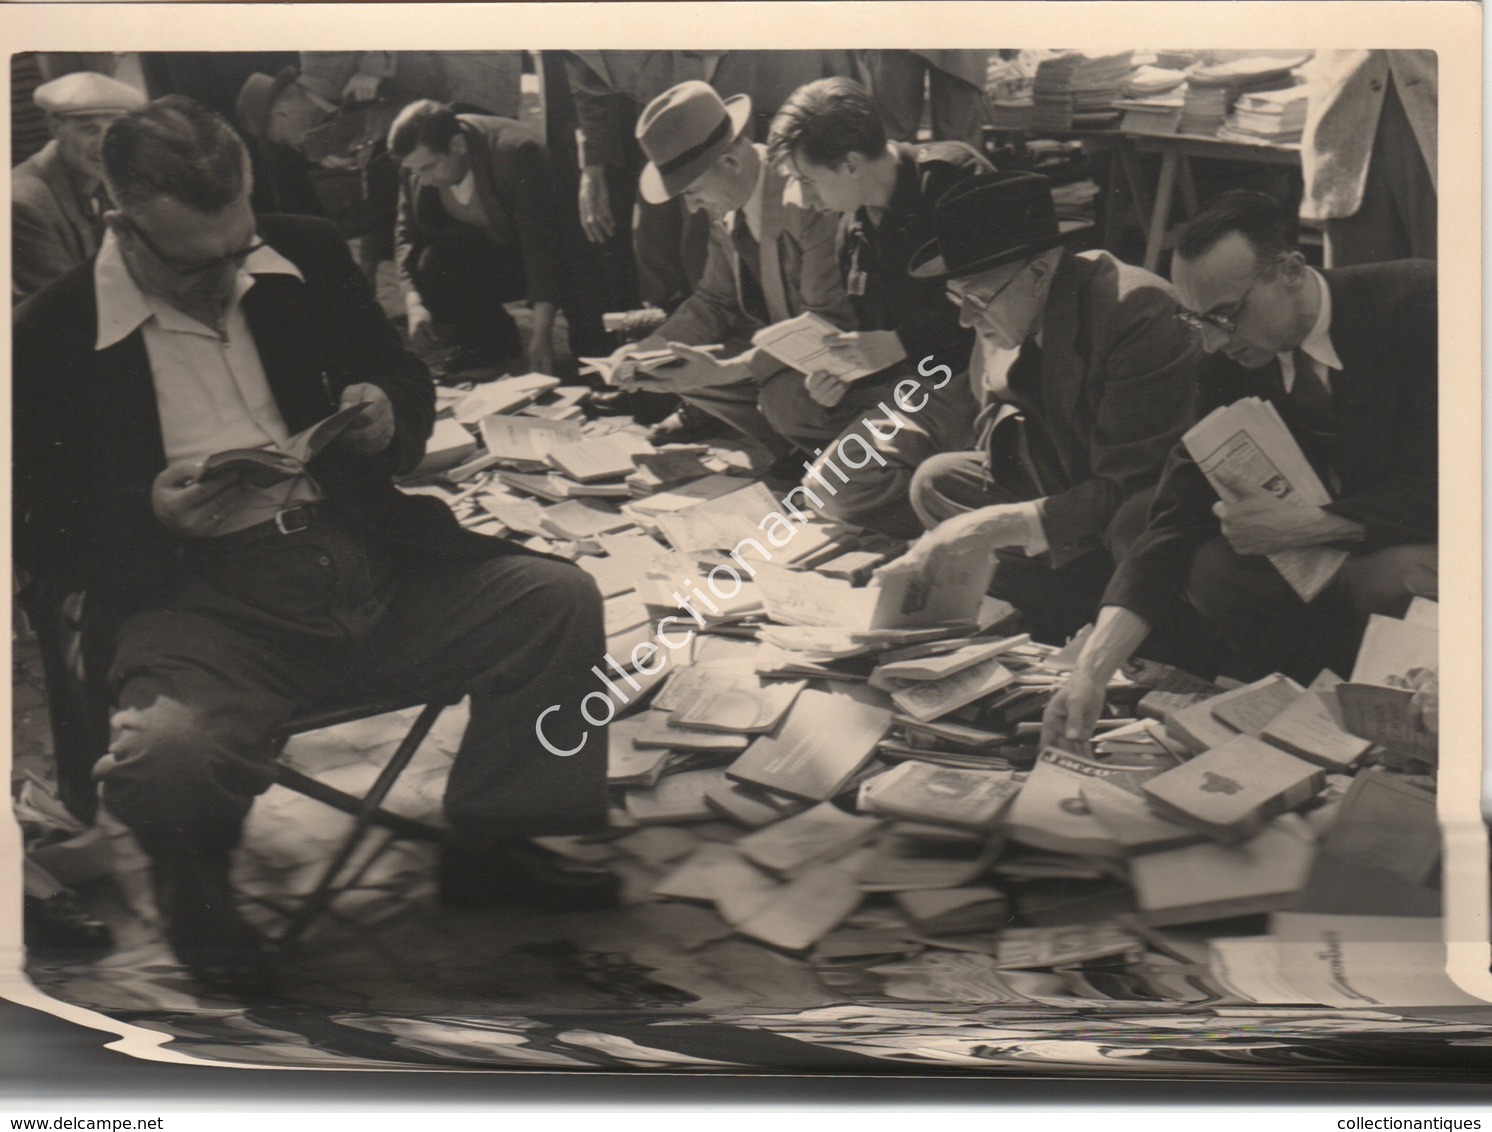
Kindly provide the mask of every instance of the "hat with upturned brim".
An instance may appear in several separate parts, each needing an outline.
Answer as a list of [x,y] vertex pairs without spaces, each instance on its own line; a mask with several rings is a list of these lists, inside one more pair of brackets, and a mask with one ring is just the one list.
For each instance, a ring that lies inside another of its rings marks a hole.
[[251,74],[241,87],[236,100],[235,107],[240,127],[255,138],[267,135],[271,113],[275,103],[283,91],[298,80],[298,70],[293,66],[286,66],[274,77],[261,73]]
[[934,205],[933,223],[935,238],[913,255],[908,269],[917,278],[956,278],[976,274],[1032,256],[1061,244],[1062,236],[1048,179],[1036,173],[1011,171],[966,180],[945,193]]
[[94,72],[74,72],[42,84],[34,90],[33,99],[36,106],[45,113],[60,116],[113,114],[124,113],[144,105],[148,99],[140,90],[114,78]]
[[748,95],[740,94],[724,100],[706,82],[690,81],[677,85],[655,98],[642,112],[635,133],[648,162],[639,180],[639,191],[646,202],[658,205],[678,195],[711,166],[720,155],[727,151],[749,123],[752,105]]

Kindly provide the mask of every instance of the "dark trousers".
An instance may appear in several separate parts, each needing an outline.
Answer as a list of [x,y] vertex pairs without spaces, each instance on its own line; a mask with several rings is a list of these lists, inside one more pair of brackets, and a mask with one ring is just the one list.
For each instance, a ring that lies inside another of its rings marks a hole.
[[[422,556],[401,560],[335,523],[298,533],[245,541],[232,537],[188,546],[194,580],[168,608],[137,614],[121,626],[109,679],[114,700],[110,754],[98,767],[108,809],[133,830],[148,853],[217,852],[233,847],[253,799],[274,783],[275,733],[298,713],[383,693],[457,684],[471,696],[471,718],[448,779],[444,805],[453,841],[477,849],[503,838],[595,831],[605,825],[606,728],[589,726],[580,714],[580,699],[598,686],[590,670],[604,655],[602,605],[593,580],[569,564],[525,555],[476,560]],[[544,734],[558,750],[572,748],[589,732],[579,753],[561,758],[542,746],[535,730],[540,711],[558,705],[543,721]]]
[[[996,551],[997,562],[990,594],[1014,605],[1021,612],[1033,639],[1060,645],[1096,617],[1105,588],[1114,570],[1115,559],[1142,530],[1153,492],[1147,489],[1124,502],[1105,531],[1105,545],[1055,569],[1047,555],[1029,556],[1013,549]],[[985,456],[981,451],[942,453],[921,463],[912,481],[911,503],[928,530],[947,519],[986,506],[1024,501],[1030,497],[1000,484],[989,476]]]
[[929,105],[932,139],[942,141],[964,141],[980,151],[982,144],[981,128],[985,118],[982,91],[974,85],[931,66],[926,59],[908,50],[872,50],[865,53],[873,99],[886,126],[887,135],[894,140],[915,142],[922,115],[925,97]]
[[1328,667],[1342,677],[1349,676],[1369,613],[1402,616],[1415,593],[1434,598],[1438,593],[1438,561],[1435,546],[1406,545],[1350,556],[1336,579],[1312,603],[1303,602],[1266,557],[1238,555],[1220,534],[1201,545],[1194,557],[1181,595],[1217,631],[1229,650],[1224,672],[1250,682],[1276,671],[1307,684]]
[[1360,207],[1352,216],[1325,221],[1332,267],[1410,258],[1436,258],[1437,195],[1433,180],[1393,82],[1389,78],[1373,143]]
[[422,250],[413,272],[415,285],[436,322],[448,328],[456,344],[488,360],[506,359],[521,353],[522,347],[518,326],[503,304],[524,298],[527,287],[519,248],[493,244],[478,227],[457,223]]

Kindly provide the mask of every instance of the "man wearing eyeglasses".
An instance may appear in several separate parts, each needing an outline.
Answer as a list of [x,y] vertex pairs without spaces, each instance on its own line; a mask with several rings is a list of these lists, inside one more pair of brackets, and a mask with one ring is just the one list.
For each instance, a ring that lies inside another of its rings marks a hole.
[[[1308,683],[1324,668],[1348,673],[1368,614],[1402,616],[1412,596],[1438,594],[1437,335],[1436,269],[1432,260],[1403,260],[1322,271],[1308,267],[1296,243],[1296,218],[1268,197],[1242,191],[1226,194],[1192,221],[1179,241],[1172,277],[1184,305],[1175,316],[1195,332],[1208,356],[1199,374],[1202,413],[1248,396],[1272,403],[1333,497],[1324,508],[1274,501],[1222,504],[1182,445],[1171,452],[1146,529],[1121,563],[1104,597],[1103,609],[1067,686],[1048,707],[1044,739],[1077,745],[1090,735],[1108,678],[1152,633],[1175,635],[1199,616],[1225,650],[1215,668],[1247,681],[1277,671]],[[1281,550],[1333,546],[1350,552],[1333,583],[1312,602],[1302,602],[1266,557]]]
[[[440,898],[460,907],[529,900],[551,907],[589,907],[615,899],[614,876],[566,872],[525,839],[605,826],[605,732],[582,744],[579,698],[591,689],[585,675],[605,652],[601,602],[593,581],[569,564],[463,530],[443,503],[398,492],[391,479],[419,464],[435,413],[428,370],[401,345],[332,224],[312,217],[254,216],[247,150],[222,118],[183,96],[168,96],[118,119],[103,140],[104,173],[115,206],[99,254],[19,307],[14,333],[15,538],[18,564],[49,593],[85,593],[82,646],[90,681],[110,703],[110,752],[93,768],[107,805],[147,852],[167,942],[198,980],[233,991],[260,985],[270,974],[258,940],[236,912],[227,869],[245,814],[275,777],[273,736],[298,713],[418,689],[456,687],[471,694],[471,719],[449,777]],[[267,487],[239,474],[209,475],[206,458],[229,448],[277,448],[330,414],[356,405],[363,416],[298,471]],[[556,759],[533,729],[547,707],[546,738],[575,754]]]
[[1188,332],[1171,318],[1176,298],[1164,280],[1105,254],[1065,251],[1048,179],[1032,173],[999,173],[960,185],[939,200],[934,216],[935,239],[911,259],[915,277],[943,280],[964,325],[978,332],[969,371],[984,407],[976,431],[978,450],[940,453],[921,462],[912,481],[911,502],[928,532],[892,570],[925,562],[974,540],[997,558],[991,593],[1016,605],[1036,639],[1059,644],[1093,619],[1122,545],[1142,531],[1149,499],[1167,454],[1191,422],[1198,351]]

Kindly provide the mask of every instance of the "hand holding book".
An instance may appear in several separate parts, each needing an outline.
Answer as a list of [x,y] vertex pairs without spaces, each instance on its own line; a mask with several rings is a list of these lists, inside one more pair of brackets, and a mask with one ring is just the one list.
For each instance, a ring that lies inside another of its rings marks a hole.
[[1243,555],[1269,555],[1284,551],[1361,538],[1364,530],[1361,524],[1332,514],[1319,507],[1287,503],[1267,496],[1230,503],[1221,501],[1212,508],[1221,522],[1222,533],[1236,552]]

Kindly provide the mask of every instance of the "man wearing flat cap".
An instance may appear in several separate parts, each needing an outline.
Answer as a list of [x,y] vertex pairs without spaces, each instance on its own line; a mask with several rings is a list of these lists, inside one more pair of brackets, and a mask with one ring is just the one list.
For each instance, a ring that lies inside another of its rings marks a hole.
[[[690,212],[705,212],[711,221],[707,261],[699,286],[652,336],[613,355],[620,362],[629,353],[673,346],[681,361],[627,381],[631,387],[671,392],[761,443],[781,465],[778,478],[800,478],[803,458],[773,428],[757,406],[762,385],[768,378],[792,373],[769,354],[750,347],[750,337],[760,329],[812,310],[843,330],[853,327],[853,317],[840,275],[836,249],[837,220],[832,214],[785,202],[786,175],[767,161],[765,146],[753,142],[748,130],[753,104],[744,93],[724,100],[704,82],[690,81],[671,88],[646,107],[636,130],[642,148],[650,160],[639,179],[641,196],[654,204],[680,197]],[[724,345],[723,361],[689,346]]]
[[1163,279],[1102,252],[1075,254],[1064,249],[1048,181],[1035,173],[1005,173],[958,186],[940,199],[933,214],[936,238],[912,258],[910,271],[918,278],[943,278],[963,324],[978,331],[969,375],[984,406],[976,428],[977,450],[940,454],[920,464],[912,481],[911,502],[928,531],[909,553],[911,561],[930,559],[971,538],[985,543],[998,560],[991,592],[1020,608],[1035,638],[1058,644],[1094,617],[1118,549],[1142,530],[1149,501],[1167,454],[1192,421],[1197,344],[1176,319],[1175,293]]
[[102,182],[102,139],[110,123],[121,114],[144,103],[145,97],[137,88],[93,71],[64,75],[35,89],[34,102],[45,114],[52,141],[12,171],[13,227],[13,301],[21,301],[91,257],[97,250],[103,233],[103,214],[109,204]]

